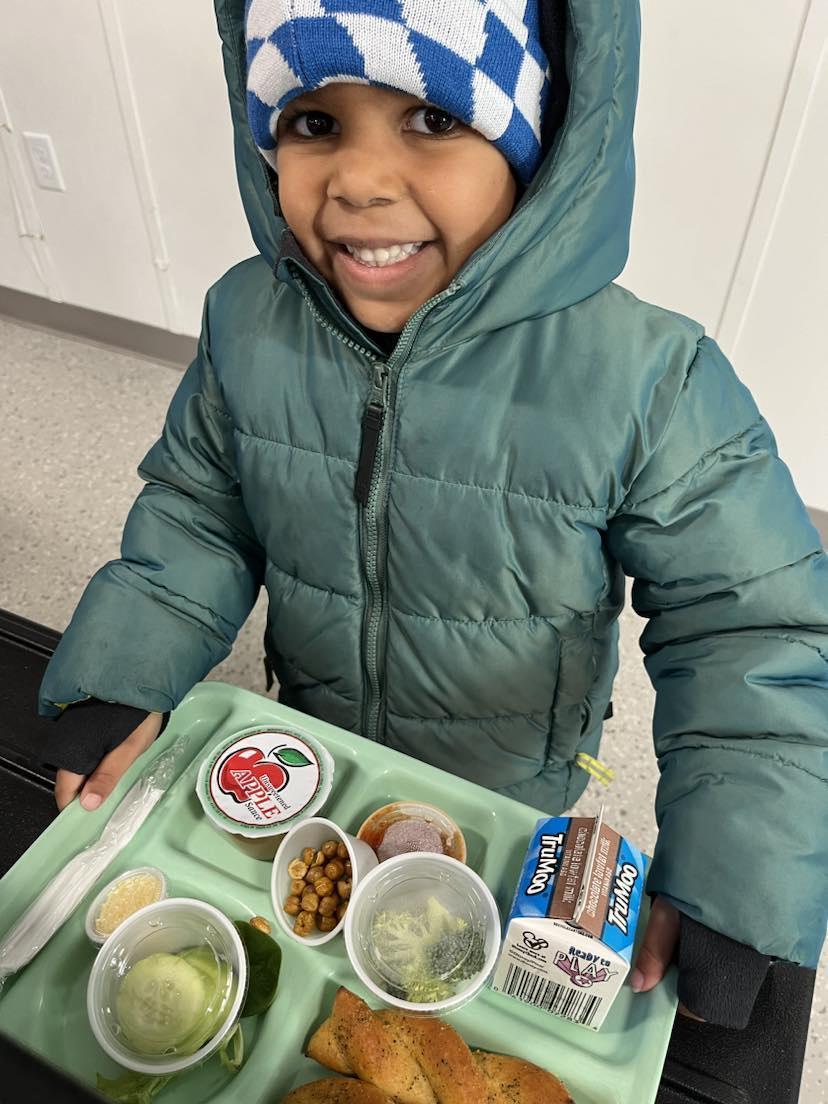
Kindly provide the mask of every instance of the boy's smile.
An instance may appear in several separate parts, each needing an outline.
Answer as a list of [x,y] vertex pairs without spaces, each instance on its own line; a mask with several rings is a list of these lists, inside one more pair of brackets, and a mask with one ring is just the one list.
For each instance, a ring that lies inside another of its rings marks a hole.
[[279,119],[277,154],[280,202],[286,220],[308,258],[333,286],[356,319],[367,328],[385,332],[397,332],[424,303],[447,286],[471,254],[507,220],[515,204],[517,186],[507,160],[489,141],[445,112],[404,93],[367,85],[336,83],[291,100]]

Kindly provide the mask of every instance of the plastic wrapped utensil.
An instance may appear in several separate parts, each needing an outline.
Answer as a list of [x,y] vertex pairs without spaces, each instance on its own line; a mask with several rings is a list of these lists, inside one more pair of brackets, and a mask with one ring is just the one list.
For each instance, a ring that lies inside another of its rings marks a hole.
[[187,745],[186,737],[179,737],[171,747],[160,754],[150,763],[146,772],[129,790],[115,809],[97,840],[75,855],[45,888],[20,919],[0,940],[0,993],[6,979],[21,970],[41,949],[71,915],[103,871],[134,836],[175,777],[177,764]]

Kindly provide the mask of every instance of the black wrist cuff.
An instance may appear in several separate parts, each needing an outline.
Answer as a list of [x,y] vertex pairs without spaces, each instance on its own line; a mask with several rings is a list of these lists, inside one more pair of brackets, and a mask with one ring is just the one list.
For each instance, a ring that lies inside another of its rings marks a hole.
[[678,994],[680,1000],[690,1012],[710,1023],[725,1027],[741,1029],[747,1026],[758,994],[773,959],[748,946],[710,929],[681,913],[678,958]]
[[[147,710],[91,699],[69,705],[56,720],[40,751],[41,763],[87,776],[95,769],[103,757],[123,742],[148,715]],[[165,713],[162,731],[168,717]]]

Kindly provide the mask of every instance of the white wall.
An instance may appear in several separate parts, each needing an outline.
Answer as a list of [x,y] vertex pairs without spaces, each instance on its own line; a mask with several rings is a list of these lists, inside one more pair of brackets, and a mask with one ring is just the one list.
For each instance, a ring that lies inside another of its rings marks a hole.
[[[828,409],[828,383],[817,330],[828,295],[828,241],[822,197],[828,190],[824,134],[828,131],[828,79],[824,57],[828,0],[693,0],[642,0],[644,47],[637,138],[639,179],[630,261],[620,281],[642,297],[696,317],[718,338],[758,397],[809,504],[828,510],[828,490],[820,476],[828,467],[828,443],[818,413]],[[217,33],[210,0],[5,0],[0,48],[0,272],[0,284],[187,334],[197,334],[204,291],[227,267],[253,251],[234,181],[231,134]],[[66,182],[65,194],[35,188],[20,132],[27,130],[51,134]]]
[[[234,178],[231,129],[212,5],[206,0],[143,0],[138,4],[107,0],[4,0],[0,56],[0,92],[5,102],[5,128],[0,121],[5,157],[0,162],[0,284],[184,333],[197,334],[204,290],[229,266],[253,251]],[[25,131],[51,134],[66,185],[66,192],[45,191],[34,186],[21,134]],[[25,243],[37,242],[38,226],[26,229],[33,237],[19,241],[13,213],[12,185],[19,198],[27,190],[54,264],[50,271],[37,273]],[[13,177],[8,168],[22,158],[24,172]]]
[[776,433],[781,453],[793,470],[801,493],[808,503],[828,511],[828,287],[828,27],[828,0],[819,0],[811,4],[776,137],[721,326],[721,340],[727,343]]

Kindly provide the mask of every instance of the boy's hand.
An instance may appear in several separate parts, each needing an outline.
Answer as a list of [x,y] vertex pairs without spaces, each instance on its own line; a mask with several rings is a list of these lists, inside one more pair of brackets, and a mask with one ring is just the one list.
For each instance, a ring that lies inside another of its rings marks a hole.
[[63,810],[79,794],[81,806],[88,811],[96,810],[113,790],[122,776],[135,760],[148,749],[160,733],[164,714],[152,711],[122,742],[102,759],[92,774],[87,776],[63,769],[56,771],[55,796],[59,810]]
[[[680,927],[680,914],[676,908],[660,897],[654,898],[642,946],[637,958],[630,981],[633,992],[646,992],[652,989],[663,977],[668,966],[673,961],[678,943]],[[680,1004],[679,1012],[687,1017],[704,1022]]]

